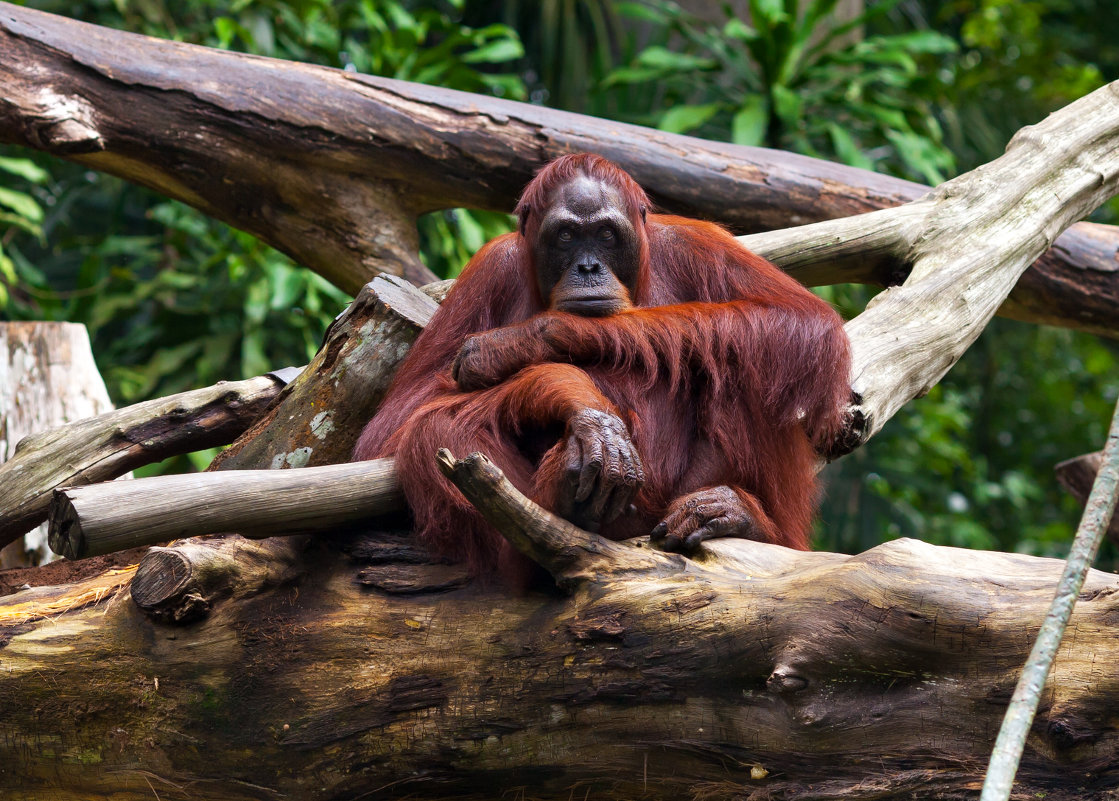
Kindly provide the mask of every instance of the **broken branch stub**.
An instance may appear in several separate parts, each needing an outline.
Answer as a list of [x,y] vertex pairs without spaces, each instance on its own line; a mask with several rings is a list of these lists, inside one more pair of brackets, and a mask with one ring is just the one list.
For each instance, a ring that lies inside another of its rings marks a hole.
[[619,543],[580,528],[544,509],[524,496],[484,454],[474,453],[458,461],[448,449],[441,449],[436,457],[440,469],[482,515],[493,526],[519,551],[549,572],[559,586],[569,589],[582,582],[631,573],[671,572],[682,569],[684,558],[678,555],[649,550],[627,543]]

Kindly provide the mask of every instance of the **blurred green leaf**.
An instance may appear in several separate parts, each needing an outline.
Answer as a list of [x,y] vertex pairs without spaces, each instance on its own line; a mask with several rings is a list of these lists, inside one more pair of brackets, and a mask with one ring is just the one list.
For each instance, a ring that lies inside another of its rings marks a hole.
[[0,204],[7,207],[28,220],[37,223],[43,221],[43,211],[37,202],[28,194],[0,187]]
[[659,127],[662,130],[675,133],[684,133],[701,126],[719,111],[721,104],[713,103],[696,106],[678,106],[668,111],[660,120]]
[[513,60],[522,57],[524,52],[520,42],[514,39],[503,39],[488,43],[463,55],[462,60],[466,63],[498,63]]
[[715,68],[716,64],[714,60],[692,56],[682,53],[678,53],[661,46],[652,46],[642,51],[638,56],[636,62],[639,66],[664,71],[687,70],[703,70]]
[[38,184],[45,183],[49,177],[49,173],[29,159],[9,157],[0,157],[0,170],[22,178],[28,182]]
[[835,151],[843,163],[867,169],[873,169],[873,162],[862,153],[851,135],[836,123],[828,121],[827,127]]
[[757,95],[752,95],[745,98],[741,106],[732,119],[732,141],[737,144],[754,146],[763,144],[769,117],[768,105],[764,97]]

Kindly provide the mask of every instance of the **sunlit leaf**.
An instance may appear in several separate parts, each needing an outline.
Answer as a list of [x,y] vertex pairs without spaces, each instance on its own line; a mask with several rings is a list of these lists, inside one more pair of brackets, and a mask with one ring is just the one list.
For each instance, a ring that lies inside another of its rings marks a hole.
[[756,146],[764,143],[769,120],[768,104],[762,95],[750,95],[743,103],[732,119],[732,140],[735,144]]
[[32,183],[39,184],[45,183],[49,177],[49,173],[28,159],[0,156],[0,170],[4,171],[22,178]]
[[710,69],[716,66],[715,62],[711,59],[698,57],[683,53],[674,52],[664,47],[658,46],[652,46],[644,50],[638,55],[636,62],[638,66],[657,69],[663,71],[685,71]]
[[28,194],[3,187],[0,187],[0,205],[4,206],[33,222],[37,223],[43,221],[43,211],[39,204]]
[[488,43],[464,55],[461,59],[467,63],[499,63],[520,58],[525,54],[520,41],[509,39],[503,39]]
[[712,118],[720,110],[720,104],[714,103],[710,104],[678,106],[668,111],[661,119],[658,126],[662,130],[675,133],[683,133],[699,127]]

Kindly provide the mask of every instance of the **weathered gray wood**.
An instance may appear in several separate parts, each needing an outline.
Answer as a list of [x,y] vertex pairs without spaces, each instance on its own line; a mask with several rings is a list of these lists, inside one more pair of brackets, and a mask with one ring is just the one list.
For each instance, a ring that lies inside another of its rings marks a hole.
[[[426,211],[458,206],[508,210],[537,167],[564,152],[598,150],[630,171],[665,210],[724,222],[739,232],[754,232],[855,214],[916,200],[929,188],[833,163],[764,149],[739,147],[477,95],[156,40],[101,28],[5,4],[0,6],[0,79],[7,101],[0,109],[0,140],[40,149],[131,180],[186,202],[257,235],[353,293],[382,269],[422,283],[427,272],[416,256],[415,216]],[[1012,317],[1112,335],[1119,329],[1119,230],[1080,224],[1025,274],[1001,312]],[[895,259],[872,258],[855,269],[813,270],[813,282],[855,280],[890,286],[905,269]]]
[[437,282],[420,291],[398,277],[382,275],[370,282],[328,329],[322,346],[306,370],[286,388],[280,400],[258,422],[212,462],[209,470],[235,470],[313,466],[348,461],[359,433],[378,408],[399,362],[438,306],[433,296],[441,299],[448,288],[447,282]]
[[927,393],[957,361],[990,321],[1029,265],[1045,251],[1066,227],[1095,209],[1119,191],[1119,81],[1103,87],[1016,134],[1001,158],[943,184],[922,199],[895,209],[744,238],[747,245],[780,261],[784,254],[806,266],[834,253],[845,262],[863,245],[873,256],[889,252],[911,269],[903,282],[882,292],[845,327],[852,342],[852,388],[859,398],[857,410],[865,422],[864,440],[879,430],[904,404]]
[[230,474],[215,472],[152,477],[121,483],[109,483],[55,490],[50,510],[50,548],[69,558],[81,558],[192,536],[229,532],[257,538],[325,530],[355,520],[400,509],[401,497],[390,459],[289,470],[245,470]]
[[141,403],[60,426],[23,439],[13,457],[0,466],[0,544],[12,541],[31,527],[45,521],[53,489],[62,486],[77,486],[108,481],[139,467],[176,455],[229,443],[251,425],[279,395],[282,382],[268,375],[242,381],[220,382],[214,386]]
[[[87,331],[83,325],[63,322],[0,322],[0,465],[9,462],[25,437],[70,421],[110,411],[113,406],[94,360]],[[42,563],[49,559],[46,527],[40,525],[42,518],[28,520],[24,518],[13,533],[0,523],[0,569]],[[12,472],[0,466],[0,521],[3,517],[4,500],[13,489],[7,485],[14,480]]]

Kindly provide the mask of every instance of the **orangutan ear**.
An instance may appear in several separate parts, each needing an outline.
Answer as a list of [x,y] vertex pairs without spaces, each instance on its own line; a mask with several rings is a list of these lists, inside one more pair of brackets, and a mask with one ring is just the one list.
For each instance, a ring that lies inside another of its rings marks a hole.
[[526,204],[522,204],[518,210],[518,229],[521,234],[524,235],[527,222],[532,210],[530,205]]
[[643,204],[640,209],[641,219],[643,225],[647,224],[646,223],[647,213],[647,209]]

